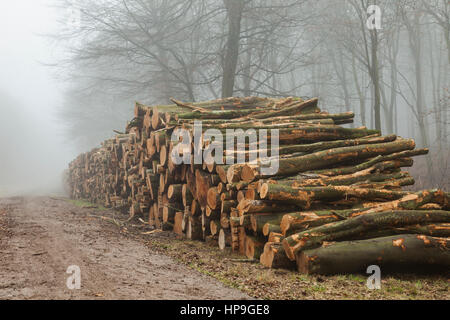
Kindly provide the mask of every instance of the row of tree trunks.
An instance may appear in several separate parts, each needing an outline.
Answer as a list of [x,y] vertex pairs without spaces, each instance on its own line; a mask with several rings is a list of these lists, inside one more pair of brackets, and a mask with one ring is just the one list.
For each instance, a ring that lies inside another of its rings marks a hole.
[[[317,98],[307,100],[291,97],[281,99],[248,97],[244,98],[230,98],[194,103],[187,103],[173,99],[173,105],[151,107],[136,103],[134,118],[127,125],[124,133],[105,141],[102,146],[80,156],[69,165],[68,180],[72,198],[90,200],[128,213],[131,219],[138,218],[150,227],[174,232],[180,238],[203,241],[225,251],[233,251],[270,268],[298,269],[302,272],[321,273],[322,263],[317,263],[308,255],[309,251],[330,248],[330,242],[343,243],[390,236],[403,237],[415,236],[448,238],[449,234],[449,194],[439,190],[427,190],[415,193],[401,190],[403,186],[412,185],[415,179],[401,168],[413,166],[412,157],[429,153],[427,149],[415,149],[414,141],[392,135],[384,136],[378,131],[365,128],[345,128],[340,125],[354,122],[353,112],[332,114],[319,110]],[[209,129],[222,133],[234,131],[234,139],[245,143],[232,148],[217,148],[220,139],[208,138],[204,131]],[[255,145],[241,139],[253,130],[259,138],[266,138],[270,141],[278,135],[279,146],[259,140]],[[172,135],[184,128],[191,140],[186,145]],[[279,168],[269,175],[263,170],[269,160]],[[193,137],[199,120],[203,130],[200,139]],[[192,160],[180,164],[175,160],[175,155]],[[194,151],[205,156],[200,163],[196,163]],[[299,262],[303,253],[311,262]],[[426,255],[425,248],[417,246],[422,255]],[[220,159],[231,164],[215,163],[215,159]],[[446,260],[440,256],[435,260],[442,264]],[[243,158],[247,163],[235,163]]]
[[410,225],[432,223],[450,223],[450,211],[430,210],[431,211],[413,210],[406,211],[391,211],[371,213],[364,214],[351,219],[336,222],[313,228],[290,236],[283,240],[283,246],[289,259],[294,260],[297,252],[317,247],[321,245],[325,242],[341,240],[346,240],[350,238],[363,237],[366,232],[374,230],[381,230],[394,227],[404,227]]
[[[279,170],[272,176],[288,176],[303,172],[325,168],[330,166],[355,160],[365,159],[380,155],[389,155],[396,152],[414,149],[415,145],[414,140],[398,139],[396,141],[380,144],[351,146],[316,152],[311,154],[279,160]],[[254,165],[245,165],[241,166],[238,165],[228,169],[234,173],[227,174],[229,184],[237,180],[250,181],[266,177],[261,174],[261,164]],[[234,176],[239,174],[239,178]]]

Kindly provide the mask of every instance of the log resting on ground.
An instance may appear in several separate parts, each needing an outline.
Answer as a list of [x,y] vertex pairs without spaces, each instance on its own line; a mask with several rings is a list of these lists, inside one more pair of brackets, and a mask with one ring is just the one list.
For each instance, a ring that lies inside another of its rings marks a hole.
[[410,225],[430,223],[450,223],[450,211],[432,210],[428,211],[414,210],[407,211],[393,211],[370,213],[353,218],[328,224],[307,230],[290,236],[284,239],[282,243],[286,253],[289,259],[294,260],[296,252],[320,247],[324,242],[335,241],[342,241],[351,238],[360,237],[364,237],[364,234],[375,229],[382,230],[394,227],[398,228]]
[[450,268],[450,238],[438,238],[421,235],[417,235],[405,234],[407,235],[385,237],[365,240],[353,241],[348,241],[326,244],[319,248],[298,252],[296,256],[297,265],[299,273],[328,275],[333,274],[366,273],[367,267],[371,265],[376,265],[380,267],[382,271],[394,271],[404,273],[429,271],[431,269],[442,271],[448,271]]

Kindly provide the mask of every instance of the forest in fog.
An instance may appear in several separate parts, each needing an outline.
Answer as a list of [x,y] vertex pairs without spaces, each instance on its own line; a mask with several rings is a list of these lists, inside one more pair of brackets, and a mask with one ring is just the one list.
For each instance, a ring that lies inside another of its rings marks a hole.
[[[233,96],[318,97],[321,109],[333,112],[352,111],[356,114],[354,127],[364,126],[415,139],[418,146],[430,148],[430,155],[417,160],[413,170],[417,188],[434,187],[449,189],[450,163],[450,96],[449,92],[450,72],[450,3],[446,0],[223,0],[54,0],[60,13],[59,29],[51,37],[64,52],[55,63],[56,77],[67,84],[59,117],[66,125],[68,138],[81,151],[86,151],[112,135],[112,129],[121,130],[136,101],[148,104],[168,104],[171,97],[190,102]],[[367,21],[375,11],[368,10],[372,4],[379,7],[380,26],[369,28]]]

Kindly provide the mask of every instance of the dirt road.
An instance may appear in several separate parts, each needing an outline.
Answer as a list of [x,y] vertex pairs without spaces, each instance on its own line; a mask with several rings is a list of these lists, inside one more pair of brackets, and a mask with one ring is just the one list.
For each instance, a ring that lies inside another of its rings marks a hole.
[[[18,198],[0,199],[0,299],[245,299],[250,298],[239,291],[224,287],[221,283],[175,262],[172,258],[152,251],[140,241],[121,235],[113,224],[101,218],[107,213],[72,205],[62,199],[41,197],[39,198]],[[72,275],[66,273],[68,267],[74,265],[79,266],[81,273],[81,290],[69,290],[66,284],[67,278]]]

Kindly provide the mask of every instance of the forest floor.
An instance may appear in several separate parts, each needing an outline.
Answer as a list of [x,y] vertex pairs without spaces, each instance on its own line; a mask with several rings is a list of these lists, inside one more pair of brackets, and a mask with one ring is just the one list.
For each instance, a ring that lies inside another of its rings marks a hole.
[[[156,232],[138,220],[128,221],[125,215],[86,203],[58,197],[17,197],[0,200],[0,299],[229,299],[402,299],[450,299],[450,275],[422,275],[400,274],[382,275],[381,290],[369,290],[366,285],[368,275],[309,276],[286,270],[269,270],[259,264],[239,261],[242,257],[196,241],[183,240],[170,232]],[[69,290],[66,285],[66,279],[71,276],[65,272],[70,265],[79,265],[81,272],[81,290]]]
[[[43,197],[37,198],[17,198],[0,199],[0,299],[159,299],[246,299],[251,298],[240,291],[227,287],[216,280],[177,262],[172,258],[148,248],[145,239],[134,236],[125,229],[111,223],[114,212],[101,210],[75,203],[70,203],[63,199]],[[67,274],[68,267],[73,265],[80,267],[81,283],[81,290],[69,290],[66,284],[71,274]]]

